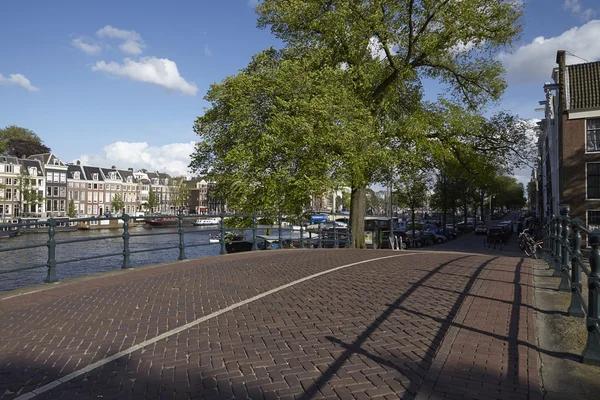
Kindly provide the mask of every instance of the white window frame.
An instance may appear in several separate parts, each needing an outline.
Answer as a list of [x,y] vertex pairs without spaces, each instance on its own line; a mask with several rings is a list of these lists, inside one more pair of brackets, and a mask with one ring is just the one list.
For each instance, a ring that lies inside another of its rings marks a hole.
[[588,173],[587,175],[588,168],[588,164],[600,164],[600,161],[596,162],[586,162],[585,165],[585,176],[584,180],[585,188],[585,201],[600,201],[600,197],[598,198],[594,198],[590,199],[588,195]]
[[[599,149],[597,150],[589,151],[588,148],[588,122],[591,120],[598,120],[600,124],[600,117],[593,117],[591,118],[587,118],[585,119],[584,138],[584,144],[585,154],[600,154],[600,137],[599,138],[599,142],[596,147]],[[600,131],[599,129],[598,134],[600,136]]]

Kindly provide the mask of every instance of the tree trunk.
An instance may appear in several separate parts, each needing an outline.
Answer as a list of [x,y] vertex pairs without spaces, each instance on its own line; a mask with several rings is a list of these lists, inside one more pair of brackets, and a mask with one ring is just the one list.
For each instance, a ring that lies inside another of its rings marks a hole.
[[412,235],[413,243],[415,243],[415,233],[416,229],[415,224],[415,208],[411,206],[411,212],[412,230]]
[[366,249],[365,238],[365,228],[364,221],[365,217],[366,195],[366,185],[361,185],[358,187],[353,187],[351,191],[350,219],[352,232],[352,248],[363,249]]
[[480,206],[481,220],[483,223],[484,219],[484,197],[485,195],[483,190],[481,190],[480,195]]

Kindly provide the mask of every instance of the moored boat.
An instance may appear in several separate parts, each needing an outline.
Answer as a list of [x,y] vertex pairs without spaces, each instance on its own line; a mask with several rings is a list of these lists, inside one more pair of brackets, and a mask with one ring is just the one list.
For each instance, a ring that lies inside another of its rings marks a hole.
[[220,223],[220,218],[211,217],[209,218],[200,218],[196,220],[193,224],[195,226],[217,225],[221,224]]
[[172,218],[147,218],[144,220],[145,224],[146,224],[152,227],[170,227],[177,226],[179,221],[179,219],[178,218],[174,218],[170,217]]
[[20,229],[19,229],[15,227],[4,227],[0,228],[0,239],[3,238],[9,238],[14,237],[20,234]]

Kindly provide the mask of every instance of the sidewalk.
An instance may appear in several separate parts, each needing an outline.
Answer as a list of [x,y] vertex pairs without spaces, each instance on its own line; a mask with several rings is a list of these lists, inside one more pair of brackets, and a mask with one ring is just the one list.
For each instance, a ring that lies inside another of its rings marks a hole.
[[41,291],[0,300],[0,399],[29,398],[128,398],[293,399],[440,398],[505,399],[540,398],[530,262],[515,258],[460,253],[314,249],[248,253],[192,260],[52,286]]

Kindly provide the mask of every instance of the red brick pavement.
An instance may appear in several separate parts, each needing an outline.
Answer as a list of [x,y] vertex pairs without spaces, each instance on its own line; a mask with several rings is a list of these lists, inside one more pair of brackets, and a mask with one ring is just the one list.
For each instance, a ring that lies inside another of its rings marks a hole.
[[[532,302],[530,266],[516,258],[499,258],[461,254],[423,253],[356,265],[300,283],[223,314],[111,362],[40,395],[35,398],[209,398],[213,399],[328,398],[411,398],[415,396],[457,398],[520,398],[535,395],[538,389],[537,360]],[[0,399],[13,399],[126,348],[235,303],[300,278],[341,265],[399,252],[343,250],[299,250],[240,254],[196,260],[100,278],[0,301]],[[466,296],[471,287],[474,295]]]

